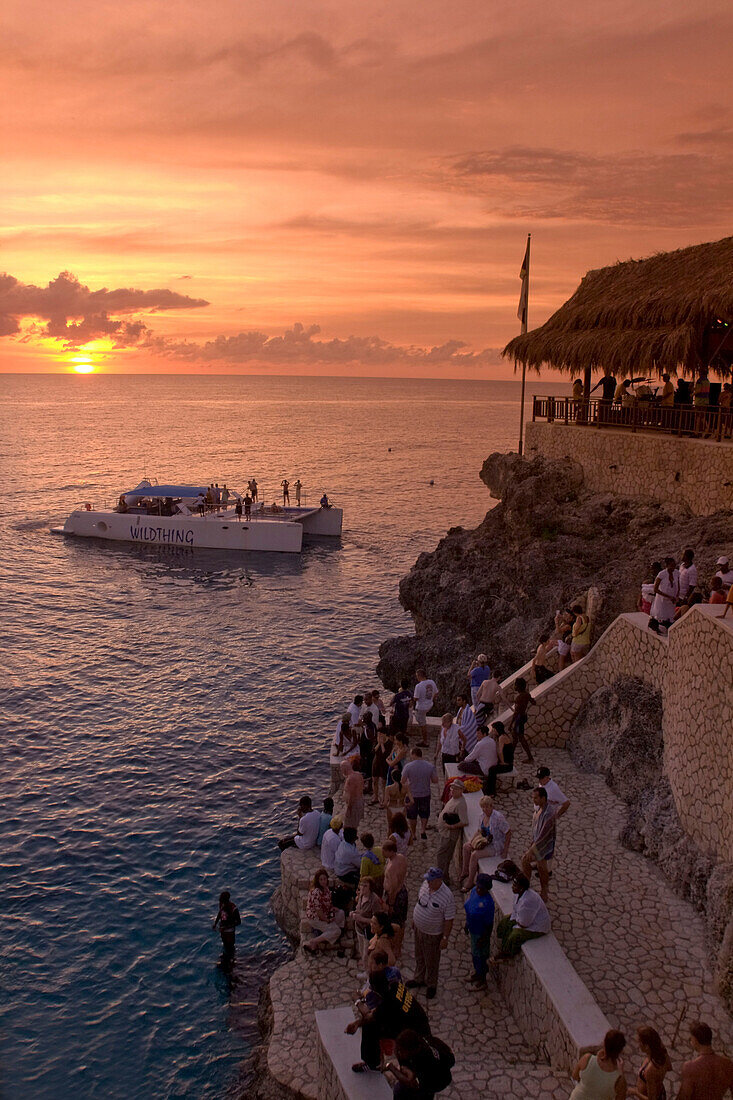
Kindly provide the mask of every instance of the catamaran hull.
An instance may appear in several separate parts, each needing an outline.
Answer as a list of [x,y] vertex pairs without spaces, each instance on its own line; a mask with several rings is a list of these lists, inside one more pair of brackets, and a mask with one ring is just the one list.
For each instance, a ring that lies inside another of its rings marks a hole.
[[141,544],[186,548],[207,548],[242,551],[297,553],[301,551],[304,532],[309,535],[338,537],[341,532],[342,510],[330,508],[311,512],[300,519],[259,519],[238,522],[235,514],[181,517],[166,517],[79,510],[72,512],[60,532],[67,535]]

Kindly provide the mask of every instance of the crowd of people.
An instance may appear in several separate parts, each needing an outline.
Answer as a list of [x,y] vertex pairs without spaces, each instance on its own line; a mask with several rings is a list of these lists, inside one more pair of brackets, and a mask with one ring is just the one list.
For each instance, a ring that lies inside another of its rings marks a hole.
[[[534,840],[519,865],[507,862],[513,828],[495,804],[497,776],[513,769],[514,746],[523,744],[531,760],[525,729],[530,696],[525,682],[517,683],[514,693],[503,692],[484,653],[469,666],[467,692],[457,697],[454,711],[443,716],[433,752],[429,751],[427,716],[437,696],[438,685],[419,668],[414,686],[404,682],[386,707],[378,689],[356,694],[339,720],[331,744],[331,791],[319,811],[308,795],[299,800],[297,831],[279,841],[280,848],[320,849],[320,861],[306,899],[301,925],[303,951],[310,953],[337,947],[348,924],[353,927],[364,985],[357,1003],[357,1018],[350,1029],[361,1031],[361,1060],[353,1070],[386,1068],[396,1095],[428,1097],[438,1090],[414,1091],[421,1073],[403,1062],[398,1041],[411,1028],[433,1049],[432,1057],[420,1048],[425,1065],[432,1066],[440,1049],[444,1062],[450,1052],[425,1028],[415,991],[424,990],[428,1002],[436,996],[443,953],[453,935],[458,909],[450,880],[455,864],[464,893],[463,924],[470,941],[471,986],[485,988],[490,965],[512,959],[525,941],[550,931],[545,870],[554,854],[554,811],[565,812],[570,804],[544,768],[537,772],[537,789],[544,798],[542,814],[535,806],[527,824]],[[515,897],[512,913],[498,924],[495,954],[491,959],[494,912],[491,876],[480,872],[479,860],[491,854],[504,859]],[[436,804],[437,847],[433,865],[424,870],[417,896],[410,901],[407,886],[408,863],[421,857]],[[483,789],[481,822],[475,836],[465,841],[468,814],[465,792],[470,783]],[[385,811],[383,840],[362,827],[367,800]],[[412,977],[403,980],[403,946],[408,919],[413,933]],[[445,785],[440,774],[448,763],[456,763],[462,774]],[[496,710],[509,704],[510,720],[486,724]],[[384,1039],[396,1044],[393,1060],[383,1058]],[[528,875],[539,873],[540,893],[532,889]],[[333,796],[338,793],[341,809],[335,814]]]
[[719,556],[716,563],[718,571],[706,582],[699,580],[694,548],[685,548],[679,561],[673,556],[665,557],[663,562],[657,561],[651,563],[650,569],[641,586],[638,609],[649,616],[649,629],[662,635],[693,606],[704,603],[724,605],[719,617],[724,618],[733,608],[733,571],[727,555]]
[[[730,438],[733,431],[733,383],[727,381],[712,391],[707,368],[701,367],[693,381],[678,377],[676,387],[669,373],[663,373],[657,381],[645,376],[628,377],[619,382],[609,369],[590,390],[590,396],[600,389],[598,416],[599,423],[618,425],[638,424],[668,431],[677,431],[708,438],[719,431],[722,438]],[[577,377],[573,382],[571,400],[577,420],[589,420],[583,381]]]
[[[356,694],[337,723],[330,747],[331,790],[319,810],[307,794],[298,801],[296,831],[279,841],[279,847],[318,852],[319,859],[305,902],[300,925],[302,950],[308,954],[343,949],[346,929],[353,929],[362,982],[354,1003],[355,1018],[346,1032],[360,1035],[360,1060],[352,1066],[355,1073],[380,1071],[401,1100],[429,1100],[450,1084],[454,1057],[446,1043],[432,1033],[429,1016],[417,998],[421,990],[429,1002],[437,995],[443,954],[462,923],[470,956],[469,985],[478,991],[486,988],[491,968],[509,964],[525,943],[551,932],[551,882],[558,855],[558,837],[572,803],[545,766],[536,769],[534,786],[522,784],[528,792],[526,818],[514,823],[497,805],[497,780],[512,768],[518,744],[534,762],[525,730],[532,697],[525,680],[517,679],[511,689],[502,688],[483,653],[467,669],[467,690],[441,718],[434,749],[430,751],[428,715],[438,696],[438,684],[419,668],[413,687],[405,680],[387,705],[377,689]],[[582,1057],[574,1068],[572,1100],[610,1100],[628,1095],[648,1100],[666,1100],[664,1080],[672,1065],[658,1032],[645,1025],[637,1033],[641,1060],[634,1087],[628,1089],[621,1059],[626,1040],[619,1031],[608,1032],[599,1051]],[[712,1052],[710,1027],[701,1022],[692,1026],[692,1043],[698,1056],[683,1066],[678,1100],[722,1097],[733,1084],[733,1062]],[[554,633],[542,638],[534,666],[537,684],[543,682],[547,655],[562,637],[584,636],[588,619],[580,605],[557,613]],[[217,921],[226,954],[232,954],[239,914],[228,895],[222,893]],[[513,908],[496,922],[492,877],[511,884]],[[481,818],[470,837],[467,793],[480,790]],[[385,813],[381,830],[364,828],[367,800]],[[416,861],[422,874],[416,897],[408,896],[408,869]],[[693,554],[682,555],[686,582],[697,585]],[[438,831],[433,865],[425,867],[429,828]],[[492,876],[481,870],[481,860],[490,855],[499,861]],[[462,913],[453,889],[454,871],[464,895]],[[408,922],[413,933],[410,957],[404,957]],[[527,840],[510,859],[511,844],[525,833]],[[444,767],[455,764],[460,775],[447,779]],[[719,560],[721,578],[729,563]],[[567,657],[574,659],[572,639]]]

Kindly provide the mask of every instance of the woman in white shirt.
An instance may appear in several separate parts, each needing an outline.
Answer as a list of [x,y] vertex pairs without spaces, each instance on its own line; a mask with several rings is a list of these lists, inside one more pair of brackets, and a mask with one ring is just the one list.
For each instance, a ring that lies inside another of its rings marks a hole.
[[440,753],[443,767],[448,763],[455,763],[465,750],[465,737],[462,731],[454,721],[452,714],[447,713],[442,716],[441,727],[436,744],[435,759],[436,764]]
[[664,567],[656,577],[654,587],[654,598],[651,609],[651,615],[649,623],[649,629],[659,633],[661,625],[668,628],[674,619],[675,610],[680,591],[679,576],[674,558],[667,556],[664,560]]

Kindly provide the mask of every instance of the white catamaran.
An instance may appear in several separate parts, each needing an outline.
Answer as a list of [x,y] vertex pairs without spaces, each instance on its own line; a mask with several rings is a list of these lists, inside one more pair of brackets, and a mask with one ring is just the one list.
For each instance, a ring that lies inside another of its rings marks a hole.
[[53,533],[117,541],[178,547],[197,547],[233,550],[297,553],[301,551],[304,536],[341,537],[343,511],[331,505],[325,493],[318,506],[267,506],[258,501],[251,502],[249,514],[241,509],[244,495],[229,489],[227,503],[207,501],[207,487],[187,485],[160,485],[145,479],[131,491],[121,494],[116,508],[99,510],[89,501],[72,512],[63,526],[50,529]]

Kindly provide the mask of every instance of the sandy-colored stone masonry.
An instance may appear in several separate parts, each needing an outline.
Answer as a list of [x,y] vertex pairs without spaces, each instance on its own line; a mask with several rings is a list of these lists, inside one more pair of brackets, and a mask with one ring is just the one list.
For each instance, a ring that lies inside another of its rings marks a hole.
[[706,613],[690,613],[669,632],[663,707],[665,770],[671,785],[680,818],[685,829],[703,851],[721,859],[733,860],[733,618],[719,619],[720,608],[715,606]]
[[693,608],[670,629],[668,637],[660,637],[648,629],[648,616],[639,613],[625,614],[615,620],[584,659],[533,690],[534,705],[531,709],[527,733],[532,745],[564,748],[576,714],[592,694],[622,677],[635,677],[659,692],[662,698],[665,769],[683,826],[701,850],[719,860],[733,860],[733,622],[733,618],[720,619],[721,606],[700,605]]
[[643,497],[686,505],[694,515],[708,515],[720,510],[733,509],[733,442],[686,438],[658,433],[590,427],[536,421],[526,424],[525,449],[528,457],[540,454],[553,459],[571,458],[583,467],[587,488],[629,497]]

